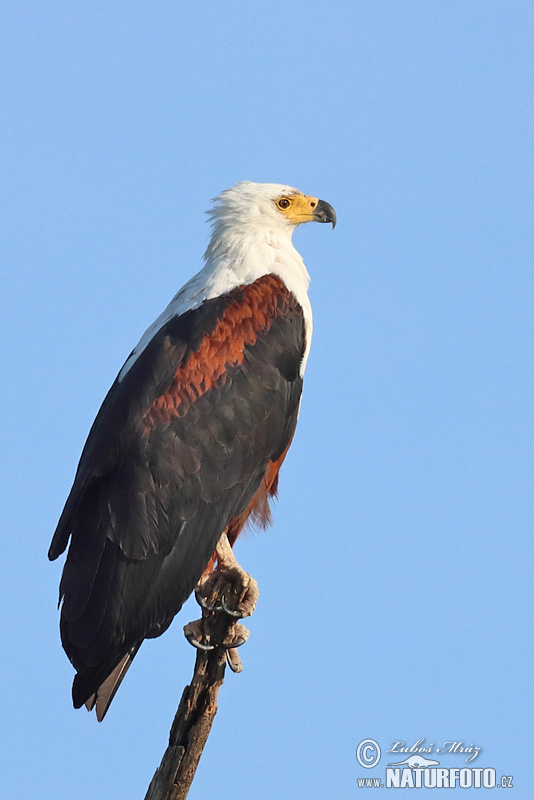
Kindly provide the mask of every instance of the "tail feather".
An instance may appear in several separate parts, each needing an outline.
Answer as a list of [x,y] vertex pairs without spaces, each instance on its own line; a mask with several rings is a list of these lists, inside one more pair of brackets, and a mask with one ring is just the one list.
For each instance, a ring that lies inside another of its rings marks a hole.
[[92,711],[96,703],[96,693],[94,693],[85,701],[85,705],[88,711]]
[[85,705],[89,712],[96,707],[96,715],[99,722],[103,720],[116,693],[140,646],[140,643],[131,648],[112,671],[98,687],[85,701]]

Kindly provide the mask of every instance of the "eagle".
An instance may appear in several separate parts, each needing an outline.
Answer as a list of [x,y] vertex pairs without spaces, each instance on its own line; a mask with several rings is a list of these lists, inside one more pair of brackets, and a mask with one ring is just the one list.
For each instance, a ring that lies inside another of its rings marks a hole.
[[202,577],[215,568],[224,568],[223,548],[216,550],[220,540],[232,547],[248,519],[267,524],[270,520],[269,501],[277,492],[279,471],[292,441],[298,417],[303,378],[312,335],[312,312],[308,296],[309,274],[291,240],[296,226],[309,221],[336,224],[333,206],[286,185],[246,182],[220,193],[209,213],[212,229],[202,268],[176,295],[131,351],[103,402],[86,441],[71,490],[52,540],[48,556],[53,561],[69,547],[60,583],[60,630],[63,647],[76,671],[72,692],[74,707],[96,708],[97,719],[101,722],[118,687],[144,639],[162,635]]

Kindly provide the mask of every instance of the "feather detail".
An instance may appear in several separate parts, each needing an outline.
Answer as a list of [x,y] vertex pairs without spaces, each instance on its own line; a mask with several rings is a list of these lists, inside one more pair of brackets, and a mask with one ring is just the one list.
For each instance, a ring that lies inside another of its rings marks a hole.
[[130,650],[98,688],[96,692],[84,702],[89,712],[96,706],[96,715],[99,722],[103,720],[111,703],[137,652],[140,646],[140,644],[130,649]]

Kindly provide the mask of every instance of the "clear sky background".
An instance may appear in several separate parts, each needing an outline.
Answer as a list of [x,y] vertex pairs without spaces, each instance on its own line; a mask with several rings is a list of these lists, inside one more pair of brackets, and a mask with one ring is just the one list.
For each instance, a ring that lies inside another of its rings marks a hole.
[[[229,676],[220,694],[220,709],[189,797],[310,800],[405,796],[400,791],[359,789],[357,777],[384,776],[388,755],[371,771],[357,765],[357,743],[372,737],[386,750],[394,740],[474,744],[484,749],[474,764],[514,777],[514,799],[532,797],[531,639],[533,484],[533,4],[516,0],[289,2],[31,2],[5,4],[1,13],[3,121],[0,133],[3,383],[1,760],[3,798],[142,798],[166,745],[172,717],[195,660],[181,627],[199,614],[191,601],[164,637],[143,645],[103,724],[70,704],[72,669],[60,646],[56,602],[62,562],[48,563],[46,552],[94,415],[127,354],[175,292],[199,268],[209,232],[204,215],[211,198],[240,179],[287,183],[331,202],[338,214],[338,227],[305,225],[293,238],[311,273],[315,328],[298,431],[282,473],[274,527],[239,541],[238,559],[259,581],[261,596],[243,652],[244,673]],[[441,757],[441,766],[464,766],[462,755]]]

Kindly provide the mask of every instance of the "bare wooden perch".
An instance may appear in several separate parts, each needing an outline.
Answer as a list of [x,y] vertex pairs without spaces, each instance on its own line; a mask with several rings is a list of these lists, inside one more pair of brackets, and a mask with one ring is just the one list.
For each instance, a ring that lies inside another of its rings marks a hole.
[[251,614],[257,595],[257,584],[238,566],[226,540],[231,556],[226,551],[224,556],[232,558],[236,565],[220,573],[214,572],[196,595],[203,606],[203,619],[185,626],[186,637],[198,646],[193,678],[190,684],[184,690],[170,732],[168,746],[149,786],[145,800],[184,800],[187,796],[217,711],[217,695],[224,681],[225,670],[227,661],[234,672],[240,672],[242,668],[239,656],[234,648],[248,639],[248,631],[237,623],[233,610],[239,608],[244,615]]
[[197,767],[217,710],[217,694],[224,680],[226,656],[221,647],[213,651],[198,651],[192,683],[185,688],[170,731],[169,743],[161,762],[150,784],[145,800],[182,800],[187,797]]

